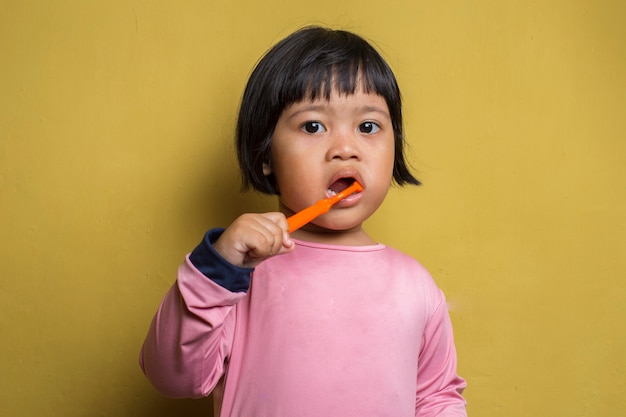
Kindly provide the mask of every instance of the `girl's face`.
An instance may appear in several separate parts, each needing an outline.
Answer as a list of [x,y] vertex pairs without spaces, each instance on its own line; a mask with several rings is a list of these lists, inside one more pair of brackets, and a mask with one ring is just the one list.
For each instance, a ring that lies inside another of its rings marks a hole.
[[338,241],[344,244],[369,244],[373,242],[362,229],[362,222],[372,215],[382,202],[392,182],[394,159],[394,136],[391,118],[385,100],[377,94],[368,94],[359,89],[352,95],[340,95],[333,91],[329,100],[322,98],[297,102],[285,109],[278,120],[272,139],[271,150],[271,163],[264,165],[264,174],[274,174],[280,193],[279,200],[281,212],[288,216],[340,191],[356,179],[365,189],[348,197],[336,204],[330,211],[303,228],[293,233],[294,237],[322,241]]

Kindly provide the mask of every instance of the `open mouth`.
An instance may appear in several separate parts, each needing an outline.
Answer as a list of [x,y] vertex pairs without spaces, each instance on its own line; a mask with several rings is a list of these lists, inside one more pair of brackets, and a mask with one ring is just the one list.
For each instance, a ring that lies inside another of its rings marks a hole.
[[336,195],[350,186],[356,181],[354,178],[350,177],[345,177],[347,178],[341,178],[336,181],[329,186],[328,190],[328,194],[331,196]]

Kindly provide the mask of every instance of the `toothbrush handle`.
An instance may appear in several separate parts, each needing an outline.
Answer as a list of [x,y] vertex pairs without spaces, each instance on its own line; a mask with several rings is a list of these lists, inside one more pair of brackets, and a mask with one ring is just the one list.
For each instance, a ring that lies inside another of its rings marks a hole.
[[328,200],[329,199],[325,199],[317,202],[311,206],[302,210],[299,212],[291,216],[287,219],[289,227],[288,231],[291,233],[296,230],[308,223],[317,217],[329,211],[332,205]]

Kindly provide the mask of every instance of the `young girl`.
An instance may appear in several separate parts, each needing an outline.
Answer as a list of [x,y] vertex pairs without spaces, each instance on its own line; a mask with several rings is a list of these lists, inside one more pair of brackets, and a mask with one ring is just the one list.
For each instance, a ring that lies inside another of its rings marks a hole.
[[[243,417],[466,416],[465,402],[461,394],[466,384],[456,373],[456,354],[445,298],[425,269],[410,257],[374,241],[361,226],[381,204],[393,180],[398,184],[419,184],[405,165],[400,95],[394,75],[382,57],[366,41],[353,33],[310,26],[294,33],[274,46],[260,61],[251,76],[244,93],[237,126],[237,150],[244,186],[278,196],[279,212],[241,215],[226,229],[211,229],[178,270],[178,279],[165,296],[149,330],[141,352],[140,366],[158,391],[172,397],[200,397],[215,392],[216,416]],[[357,180],[364,190],[351,195],[301,229],[289,234],[286,217],[345,188]]]

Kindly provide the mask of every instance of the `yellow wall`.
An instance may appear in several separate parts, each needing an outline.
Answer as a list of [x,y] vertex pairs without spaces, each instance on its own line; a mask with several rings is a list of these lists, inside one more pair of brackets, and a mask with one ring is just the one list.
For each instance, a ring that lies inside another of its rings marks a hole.
[[376,238],[416,256],[429,268],[450,299],[462,373],[468,380],[469,412],[475,416],[625,416],[626,328],[626,8],[623,1],[320,0],[313,3],[287,0],[139,1],[3,0],[0,4],[0,405],[1,416],[209,416],[210,401],[176,401],[160,398],[145,381],[136,363],[140,344],[161,296],[175,278],[176,267],[208,227],[225,224],[241,211],[274,209],[273,200],[239,193],[231,140],[237,104],[247,75],[262,52],[295,28],[312,22],[355,30],[376,41],[396,71],[403,90],[411,160],[425,184],[422,188],[393,190],[383,208],[367,225]]

